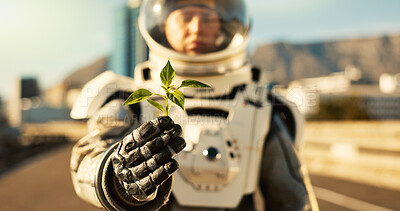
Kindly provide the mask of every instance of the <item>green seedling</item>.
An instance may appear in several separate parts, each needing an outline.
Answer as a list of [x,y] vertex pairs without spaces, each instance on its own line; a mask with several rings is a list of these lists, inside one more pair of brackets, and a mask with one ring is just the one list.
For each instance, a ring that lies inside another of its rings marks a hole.
[[[183,109],[184,109],[184,104],[185,98],[183,94],[179,89],[184,87],[197,88],[212,88],[208,85],[196,80],[184,80],[179,87],[175,88],[172,84],[175,76],[175,72],[169,61],[162,70],[160,74],[160,78],[164,86],[161,86],[165,92],[165,96],[161,95],[162,94],[153,93],[146,89],[139,89],[135,91],[128,97],[124,103],[124,105],[128,105],[137,103],[142,101],[146,99],[149,103],[158,109],[163,112],[163,114],[167,116],[169,115],[169,111],[173,103],[177,105]],[[152,96],[152,95],[156,95],[161,97],[165,99],[165,108],[159,103],[148,98]],[[169,103],[170,100],[172,103]]]

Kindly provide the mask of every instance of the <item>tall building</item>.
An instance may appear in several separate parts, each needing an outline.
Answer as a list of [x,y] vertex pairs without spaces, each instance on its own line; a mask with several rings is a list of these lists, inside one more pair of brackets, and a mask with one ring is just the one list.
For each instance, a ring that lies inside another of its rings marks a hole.
[[146,60],[148,56],[148,50],[144,40],[141,35],[139,31],[138,24],[138,18],[139,12],[140,0],[128,0],[126,6],[117,11],[115,15],[114,26],[114,48],[110,59],[109,68],[110,69],[119,74],[133,77],[134,73],[134,69],[137,64]]

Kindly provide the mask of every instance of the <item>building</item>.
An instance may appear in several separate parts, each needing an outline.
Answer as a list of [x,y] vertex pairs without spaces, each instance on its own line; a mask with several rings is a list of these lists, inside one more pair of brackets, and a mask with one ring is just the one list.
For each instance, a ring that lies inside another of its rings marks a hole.
[[114,25],[114,48],[111,56],[109,65],[109,69],[119,74],[134,77],[134,69],[137,64],[146,60],[147,60],[148,50],[146,44],[139,31],[138,25],[138,21],[139,9],[141,1],[139,0],[129,0],[127,6],[122,8],[116,12],[115,16]]

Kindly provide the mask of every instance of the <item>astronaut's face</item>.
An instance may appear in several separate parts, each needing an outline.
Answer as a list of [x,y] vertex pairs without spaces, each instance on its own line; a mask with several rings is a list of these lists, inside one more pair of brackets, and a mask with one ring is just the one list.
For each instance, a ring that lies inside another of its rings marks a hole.
[[205,7],[191,5],[193,6],[187,6],[174,10],[167,18],[165,22],[165,33],[168,41],[172,48],[179,52],[190,55],[194,55],[208,53],[216,50],[216,41],[220,31],[220,22],[218,14],[212,9]]

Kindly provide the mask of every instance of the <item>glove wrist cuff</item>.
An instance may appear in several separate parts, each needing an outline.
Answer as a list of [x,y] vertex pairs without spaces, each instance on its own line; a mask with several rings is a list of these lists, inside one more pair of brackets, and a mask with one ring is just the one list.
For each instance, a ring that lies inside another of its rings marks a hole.
[[106,210],[145,210],[143,211],[152,210],[157,210],[165,204],[166,204],[168,200],[172,190],[172,176],[165,181],[162,185],[160,185],[154,195],[150,198],[148,198],[144,201],[139,200],[127,194],[123,186],[121,186],[118,180],[115,176],[112,164],[111,158],[113,153],[118,146],[118,142],[111,146],[104,154],[98,166],[98,170],[95,179],[95,187],[97,196],[100,202]]
[[134,198],[138,201],[142,202],[151,201],[155,199],[158,191],[158,189],[156,190],[151,194],[148,196],[145,195],[145,194],[137,196],[131,196]]

